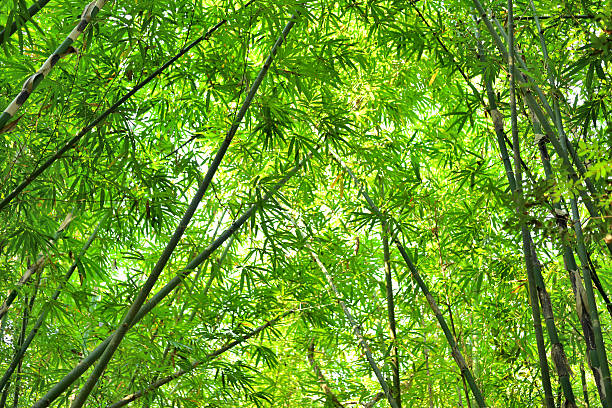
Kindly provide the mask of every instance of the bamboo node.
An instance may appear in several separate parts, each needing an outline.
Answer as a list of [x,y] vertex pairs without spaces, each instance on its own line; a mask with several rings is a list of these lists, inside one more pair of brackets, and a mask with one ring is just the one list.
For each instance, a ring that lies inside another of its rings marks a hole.
[[536,133],[534,136],[534,141],[536,145],[540,143],[541,142],[546,142],[547,140],[545,135],[540,133]]

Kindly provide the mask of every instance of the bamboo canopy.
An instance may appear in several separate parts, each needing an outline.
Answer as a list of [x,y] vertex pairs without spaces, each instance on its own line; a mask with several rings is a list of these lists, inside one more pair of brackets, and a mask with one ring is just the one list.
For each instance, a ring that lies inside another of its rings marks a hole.
[[63,0],[8,0],[0,6],[0,146],[0,408],[85,407],[393,407],[612,407],[612,381],[610,373],[612,258],[612,97],[612,11],[606,2],[505,1],[203,0],[141,0],[130,2]]

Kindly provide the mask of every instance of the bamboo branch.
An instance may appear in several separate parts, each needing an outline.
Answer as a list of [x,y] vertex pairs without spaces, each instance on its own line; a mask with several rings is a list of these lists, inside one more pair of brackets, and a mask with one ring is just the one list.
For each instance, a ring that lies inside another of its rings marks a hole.
[[[208,40],[213,33],[226,24],[228,20],[224,19],[211,28],[204,34],[179,51],[178,53],[156,70],[144,80],[138,84],[89,124],[82,129],[78,134],[64,144],[57,152],[41,165],[36,168],[31,174],[0,202],[0,212],[19,194],[45,171],[57,160],[63,156],[66,152],[74,148],[80,140],[94,128],[104,121],[109,115],[113,113],[124,103],[146,85],[158,76],[190,50],[204,40]],[[252,4],[255,0],[251,0],[243,6],[242,10]]]
[[[312,152],[289,171],[286,176],[270,189],[259,201],[254,204],[244,213],[214,241],[194,258],[172,279],[143,305],[132,322],[130,328],[136,324],[184,281],[189,274],[205,261],[247,221],[262,204],[266,202],[297,173],[312,156]],[[66,390],[79,378],[98,360],[112,339],[113,334],[111,334],[85,357],[41,398],[31,408],[40,408],[47,407]]]
[[[19,280],[13,289],[9,290],[7,297],[0,307],[0,319],[2,319],[8,311],[13,302],[17,296],[21,287],[28,283],[32,275],[43,268],[49,255],[42,252],[35,263],[29,267]],[[67,215],[54,234],[48,243],[50,249],[61,236],[63,231],[69,226],[73,219],[72,212]]]
[[[403,246],[395,233],[391,230],[391,236],[407,266],[411,273],[413,279],[425,297],[429,305],[444,333],[448,343],[451,349],[452,355],[462,374],[468,383],[477,402],[479,408],[485,408],[486,404],[479,388],[452,334],[444,317],[441,312],[428,287],[420,275],[418,270],[406,252]],[[350,176],[356,184],[360,186],[360,192],[368,204],[372,212],[382,221],[384,217],[380,210],[372,200],[362,184],[351,170],[334,152],[329,152],[338,163]]]
[[[28,17],[27,19],[23,20],[23,25],[32,19],[50,0],[39,0],[27,9],[27,13]],[[6,28],[0,31],[0,45],[4,43],[6,39],[10,38],[17,30],[17,23],[18,22],[14,21],[11,26],[7,34]]]
[[[556,133],[549,124],[547,115],[554,118],[554,114],[547,100],[539,86],[529,77],[526,74],[519,72],[513,64],[514,69],[513,73],[516,77],[525,87],[525,98],[528,105],[536,115],[543,127],[545,134],[562,160],[563,168],[567,171],[570,178],[574,182],[579,183],[579,177],[571,162],[567,153],[562,146],[562,144]],[[473,0],[475,7],[479,14],[479,17],[483,20],[497,47],[501,54],[504,61],[509,62],[509,51],[505,47],[503,42],[492,23],[479,0]],[[580,190],[580,194],[584,203],[592,217],[599,217],[599,212],[595,207],[591,199],[584,191]],[[525,63],[515,48],[512,48],[512,55],[519,63],[524,71],[528,70]],[[585,169],[578,157],[574,155],[573,158],[580,174],[584,174]],[[585,184],[591,195],[596,196],[594,187],[590,181],[585,177]],[[532,94],[532,90],[535,91],[546,110],[546,115],[542,110]],[[500,25],[500,30],[505,37],[508,37]],[[567,147],[571,152],[571,146]]]

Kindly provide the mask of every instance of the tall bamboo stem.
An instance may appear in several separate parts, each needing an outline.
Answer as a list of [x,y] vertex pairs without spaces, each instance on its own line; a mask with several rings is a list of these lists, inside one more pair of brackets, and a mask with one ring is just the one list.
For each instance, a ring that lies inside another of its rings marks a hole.
[[385,272],[385,282],[388,320],[390,335],[390,339],[392,344],[391,349],[391,367],[393,378],[393,396],[399,408],[401,408],[401,381],[399,363],[399,356],[397,340],[397,336],[393,287],[392,271],[391,267],[388,237],[389,232],[387,223],[382,223],[383,260]]

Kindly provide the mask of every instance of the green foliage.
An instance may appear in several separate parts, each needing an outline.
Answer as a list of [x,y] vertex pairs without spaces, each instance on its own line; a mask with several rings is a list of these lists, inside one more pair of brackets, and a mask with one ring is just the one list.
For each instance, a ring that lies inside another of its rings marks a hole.
[[[543,398],[520,232],[523,221],[532,233],[554,309],[557,330],[573,372],[572,385],[580,405],[583,400],[579,377],[585,346],[570,279],[564,269],[562,243],[574,248],[578,239],[571,228],[560,235],[552,202],[584,191],[583,179],[594,182],[599,218],[580,207],[586,244],[605,291],[611,288],[609,256],[602,244],[609,239],[612,203],[611,26],[610,2],[536,2],[550,59],[545,62],[529,4],[516,3],[516,34],[530,77],[559,108],[569,141],[588,166],[577,182],[570,181],[557,153],[552,155],[553,180],[546,180],[527,107],[519,91],[519,129],[525,172],[525,215],[516,216],[516,197],[510,192],[485,97],[483,71],[494,76],[500,113],[509,117],[507,67],[481,23],[478,37],[471,2],[314,0],[256,0],[253,4],[225,1],[140,0],[107,3],[74,45],[78,52],[63,57],[0,134],[0,200],[4,198],[75,134],[184,47],[224,18],[228,23],[190,51],[111,114],[38,177],[0,213],[0,294],[15,289],[19,293],[0,326],[0,376],[9,365],[19,344],[22,324],[28,333],[41,312],[49,312],[6,390],[7,406],[31,406],[118,326],[179,222],[271,48],[292,14],[300,17],[280,50],[192,221],[155,286],[153,294],[180,273],[182,284],[130,330],[89,399],[90,406],[107,406],[176,372],[184,373],[131,403],[143,407],[335,407],[334,399],[321,383],[345,406],[387,403],[350,325],[305,245],[310,245],[330,271],[343,299],[357,320],[388,383],[392,383],[391,346],[399,348],[402,406],[469,406],[475,406],[436,319],[396,249],[391,250],[397,340],[389,335],[380,219],[370,211],[350,177],[327,153],[339,154],[360,179],[421,271],[490,407],[542,406]],[[8,106],[22,86],[76,25],[86,3],[74,0],[52,0],[30,19],[25,0],[13,0],[0,3],[0,26],[18,25],[15,35],[1,37],[0,105]],[[256,209],[245,225],[204,263],[191,272],[183,268],[256,202]],[[269,201],[261,199],[299,160],[307,162]],[[295,311],[218,355],[210,355],[289,310]],[[43,256],[45,265],[23,286],[17,284],[25,270]],[[83,376],[51,406],[68,406],[83,382]],[[593,407],[599,401],[595,382],[588,371],[586,388]],[[79,256],[83,245],[101,219],[106,220],[90,248]],[[610,343],[610,315],[600,313],[605,342]],[[497,1],[486,5],[503,22],[506,9]],[[308,360],[309,343],[317,344],[314,357],[324,381]],[[482,41],[488,60],[479,59],[477,41]],[[73,216],[72,224],[58,234],[67,213]],[[66,283],[62,278],[74,262],[75,271]],[[554,87],[548,81],[546,66],[552,68]],[[57,301],[51,296],[64,283]]]

